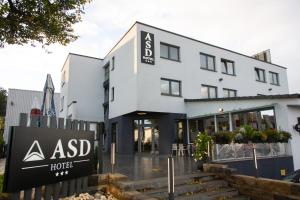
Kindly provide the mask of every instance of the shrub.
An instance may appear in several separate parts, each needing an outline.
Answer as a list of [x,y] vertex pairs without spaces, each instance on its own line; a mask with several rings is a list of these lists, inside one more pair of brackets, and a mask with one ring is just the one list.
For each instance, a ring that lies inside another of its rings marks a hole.
[[220,132],[219,132],[214,135],[213,134],[213,139],[216,144],[230,144],[233,140],[235,134],[232,132],[226,131],[222,131]]
[[211,143],[212,139],[211,135],[210,137],[205,131],[204,133],[200,133],[196,136],[195,143],[195,151],[193,156],[196,161],[200,161],[201,160],[205,162],[207,161],[208,157],[208,143]]
[[280,130],[278,133],[278,141],[282,143],[287,143],[289,139],[293,138],[292,137],[290,133],[289,132]]

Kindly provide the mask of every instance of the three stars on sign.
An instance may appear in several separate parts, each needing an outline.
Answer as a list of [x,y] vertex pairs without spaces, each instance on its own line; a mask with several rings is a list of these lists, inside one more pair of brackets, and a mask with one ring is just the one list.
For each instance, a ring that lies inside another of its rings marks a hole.
[[56,172],[55,175],[56,177],[66,175],[68,175],[68,170],[64,171],[63,171],[59,173],[60,172]]

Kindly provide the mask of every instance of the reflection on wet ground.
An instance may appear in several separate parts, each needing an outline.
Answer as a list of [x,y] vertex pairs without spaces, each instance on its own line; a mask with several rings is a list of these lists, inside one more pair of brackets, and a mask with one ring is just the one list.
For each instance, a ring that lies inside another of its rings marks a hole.
[[[127,176],[132,180],[138,180],[152,178],[163,177],[167,177],[167,160],[168,156],[166,155],[137,154],[133,155],[116,155],[116,164],[114,168],[114,172],[123,174]],[[175,168],[174,170],[175,176],[183,175],[192,173],[196,171],[196,164],[194,160],[190,157],[174,157],[174,164]],[[111,172],[110,155],[105,154],[103,159],[104,163],[103,171],[104,173]]]

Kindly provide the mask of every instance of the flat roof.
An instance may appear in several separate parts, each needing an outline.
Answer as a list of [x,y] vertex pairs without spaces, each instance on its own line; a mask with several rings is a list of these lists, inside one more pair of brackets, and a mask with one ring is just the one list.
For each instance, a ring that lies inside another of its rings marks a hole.
[[242,100],[249,100],[266,99],[283,99],[296,98],[300,98],[300,94],[296,93],[294,94],[287,94],[271,95],[267,95],[249,96],[232,97],[224,98],[213,98],[195,99],[184,99],[185,102],[202,102],[219,101],[225,101]]

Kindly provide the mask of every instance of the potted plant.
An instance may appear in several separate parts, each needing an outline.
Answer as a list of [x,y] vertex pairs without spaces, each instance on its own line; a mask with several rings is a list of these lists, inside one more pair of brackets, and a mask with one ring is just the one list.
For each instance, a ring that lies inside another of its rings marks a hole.
[[208,146],[210,146],[212,139],[213,138],[206,133],[208,132],[202,132],[204,133],[200,133],[196,136],[195,143],[195,151],[193,155],[194,159],[197,163],[198,165],[198,169],[203,169],[203,164],[207,162],[208,160],[208,150],[209,152]]
[[223,131],[219,132],[213,135],[213,139],[216,144],[228,144],[232,143],[234,137],[234,133],[229,131]]

